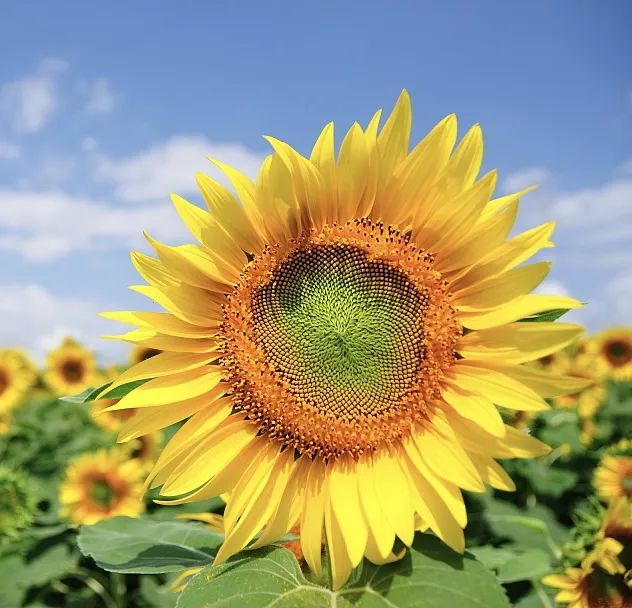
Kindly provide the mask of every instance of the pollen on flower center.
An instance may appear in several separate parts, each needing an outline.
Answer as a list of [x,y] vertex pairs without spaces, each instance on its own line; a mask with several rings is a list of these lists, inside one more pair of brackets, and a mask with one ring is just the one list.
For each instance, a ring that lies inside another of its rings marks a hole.
[[314,231],[282,246],[269,247],[249,264],[233,293],[228,296],[222,328],[224,362],[230,374],[229,381],[236,409],[245,413],[265,433],[298,450],[327,457],[376,449],[380,442],[394,440],[408,431],[414,421],[429,417],[440,394],[439,382],[454,356],[454,346],[460,331],[442,276],[432,268],[432,256],[414,246],[400,231],[365,220],[358,220],[349,224],[328,226],[318,233]]

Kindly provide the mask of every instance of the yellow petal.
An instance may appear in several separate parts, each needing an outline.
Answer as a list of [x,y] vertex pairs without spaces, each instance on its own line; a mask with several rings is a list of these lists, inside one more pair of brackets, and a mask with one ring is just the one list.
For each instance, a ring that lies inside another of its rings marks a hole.
[[485,399],[497,405],[513,409],[529,411],[541,411],[550,409],[547,403],[535,392],[516,380],[494,369],[484,367],[485,363],[467,360],[463,360],[456,363],[451,370],[453,384],[468,392],[480,395]]
[[118,377],[108,388],[103,391],[104,393],[124,384],[138,380],[168,376],[177,373],[185,372],[202,367],[217,359],[217,355],[205,353],[200,354],[194,353],[175,353],[163,352],[136,364],[129,368]]
[[539,313],[559,309],[574,309],[582,307],[582,303],[572,298],[560,296],[552,296],[536,294],[529,294],[520,297],[502,306],[489,310],[465,312],[460,312],[458,317],[463,326],[473,330],[487,329],[511,323]]
[[215,388],[223,378],[223,373],[209,368],[203,368],[151,380],[138,387],[126,395],[116,404],[108,408],[108,411],[131,408],[150,407],[177,402],[202,395],[209,392]]
[[442,392],[443,399],[458,412],[462,416],[470,420],[495,436],[503,437],[505,432],[503,420],[494,404],[479,394],[472,393],[464,390],[454,383],[448,382]]
[[366,546],[368,534],[367,523],[364,518],[360,503],[358,486],[356,481],[357,473],[355,464],[350,458],[341,458],[331,467],[329,487],[330,494],[329,498],[342,532],[344,541],[352,567],[357,566],[362,559]]
[[331,567],[332,587],[334,591],[340,588],[347,581],[352,570],[352,565],[347,553],[343,539],[343,533],[334,513],[332,505],[328,500],[325,506],[325,526],[329,558]]
[[316,576],[322,575],[322,563],[321,556],[323,537],[323,525],[325,506],[328,496],[326,480],[326,466],[316,458],[311,465],[305,483],[305,493],[300,528],[300,537],[301,547],[307,563]]
[[595,382],[594,380],[576,377],[553,374],[547,371],[521,365],[506,364],[501,362],[486,361],[484,364],[485,367],[496,370],[514,379],[532,390],[542,397],[547,398],[557,397],[561,395],[572,394],[581,391]]
[[357,463],[358,486],[362,509],[370,530],[371,536],[375,543],[377,551],[381,558],[386,558],[391,553],[395,539],[395,529],[385,517],[376,491],[374,479],[375,473],[371,460],[365,457],[361,457]]
[[454,301],[458,311],[468,311],[474,309],[485,309],[494,308],[511,301],[531,291],[540,284],[549,273],[551,266],[550,262],[540,262],[513,269],[460,290],[454,292]]
[[559,350],[572,342],[584,332],[583,328],[577,325],[564,323],[534,322],[518,322],[500,327],[487,329],[470,333],[460,339],[457,350],[462,356],[482,360],[494,359],[514,363],[521,363],[541,358]]

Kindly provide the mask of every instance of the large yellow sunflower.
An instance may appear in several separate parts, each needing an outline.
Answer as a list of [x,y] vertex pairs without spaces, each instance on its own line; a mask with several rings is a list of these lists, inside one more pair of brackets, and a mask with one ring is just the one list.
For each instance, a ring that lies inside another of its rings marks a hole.
[[606,455],[595,470],[594,477],[594,485],[599,496],[602,500],[607,501],[613,500],[622,497],[632,499],[632,456],[628,455]]
[[23,366],[18,358],[10,351],[0,351],[0,418],[8,420],[8,416],[14,409],[20,405],[33,381],[33,376],[31,370]]
[[108,450],[100,450],[94,453],[83,454],[70,463],[59,492],[62,507],[59,514],[77,524],[89,524],[118,515],[136,516],[144,512],[142,476],[145,471],[137,459],[129,459],[127,452],[119,448]]
[[65,339],[61,346],[49,353],[47,359],[47,367],[44,377],[45,382],[56,395],[67,395],[80,392],[94,385],[98,378],[95,360],[93,354],[71,339]]
[[614,379],[623,381],[632,379],[632,328],[624,327],[619,327],[606,330],[594,336],[588,343],[587,349],[589,353],[596,357],[598,362],[605,372]]
[[448,116],[410,151],[411,107],[405,92],[381,129],[378,111],[365,129],[354,123],[335,154],[333,124],[326,125],[308,158],[281,141],[268,137],[274,152],[265,159],[255,182],[217,160],[238,197],[207,176],[196,176],[209,211],[173,196],[175,208],[200,245],[170,247],[149,239],[159,258],[133,253],[134,264],[148,284],[132,288],[157,302],[168,312],[107,312],[109,317],[138,327],[119,338],[163,352],[128,369],[113,386],[152,377],[110,408],[139,410],[121,429],[124,439],[189,418],[165,448],[148,479],[172,503],[199,500],[230,491],[225,514],[226,539],[215,560],[218,564],[248,545],[263,530],[253,547],[277,540],[298,523],[305,560],[316,573],[321,572],[321,543],[326,540],[336,589],[365,555],[376,564],[392,561],[395,538],[410,546],[416,529],[428,527],[455,550],[463,551],[466,516],[461,489],[482,492],[486,484],[508,491],[515,486],[494,458],[532,457],[549,451],[541,442],[503,423],[495,405],[524,410],[546,410],[545,398],[577,390],[583,383],[520,365],[562,349],[583,331],[574,324],[519,321],[542,311],[581,306],[571,298],[528,294],[549,272],[549,263],[521,264],[536,252],[551,245],[552,222],[509,239],[522,192],[491,200],[497,178],[494,170],[477,180],[483,153],[481,129],[474,125],[456,147],[456,117]]

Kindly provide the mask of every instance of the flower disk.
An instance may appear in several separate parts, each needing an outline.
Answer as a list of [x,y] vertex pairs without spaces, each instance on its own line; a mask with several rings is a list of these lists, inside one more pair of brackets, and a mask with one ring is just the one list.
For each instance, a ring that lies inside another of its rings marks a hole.
[[441,397],[439,381],[455,357],[454,347],[461,332],[442,277],[432,269],[432,258],[397,231],[362,219],[343,226],[332,226],[282,247],[269,247],[244,270],[244,279],[228,298],[222,328],[224,363],[228,370],[236,410],[243,411],[268,435],[311,456],[330,457],[348,453],[355,456],[401,437],[414,422],[429,418],[433,402]]

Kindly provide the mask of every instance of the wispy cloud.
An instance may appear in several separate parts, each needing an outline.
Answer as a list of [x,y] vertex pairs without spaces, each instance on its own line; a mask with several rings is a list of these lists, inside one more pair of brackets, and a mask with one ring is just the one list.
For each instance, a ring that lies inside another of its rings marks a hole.
[[102,157],[97,167],[97,177],[112,183],[119,198],[127,202],[136,202],[152,200],[165,200],[171,191],[186,194],[196,191],[194,171],[202,171],[224,182],[226,178],[205,157],[215,157],[255,178],[264,155],[256,153],[237,143],[216,143],[200,135],[178,135],[139,153],[125,158],[117,159]]
[[501,189],[504,193],[515,192],[535,184],[541,184],[547,181],[551,175],[549,170],[544,167],[528,167],[509,174],[505,177],[501,184]]
[[73,252],[135,247],[143,244],[142,231],[146,230],[158,238],[170,241],[178,241],[187,238],[187,234],[169,203],[149,204],[123,208],[87,198],[78,197],[55,191],[25,191],[5,189],[0,191],[0,251],[11,251],[32,262],[47,262],[61,258]]
[[20,157],[21,152],[20,147],[15,144],[5,141],[0,140],[0,159],[12,160]]
[[42,61],[35,72],[20,79],[0,85],[0,112],[9,124],[9,128],[17,133],[33,133],[42,129],[52,116],[59,104],[58,87],[60,76],[67,70],[68,65],[65,61],[54,58],[49,58]]
[[87,99],[85,109],[88,114],[106,114],[110,112],[114,109],[117,99],[112,90],[109,82],[105,77],[100,77],[95,80],[86,87]]
[[26,349],[41,363],[47,351],[57,346],[63,337],[70,336],[75,337],[91,348],[104,352],[108,360],[120,360],[126,346],[103,341],[98,337],[112,330],[112,324],[96,315],[105,307],[98,303],[84,298],[58,296],[36,282],[0,284],[0,314],[4,320],[0,327],[0,344],[9,344]]

